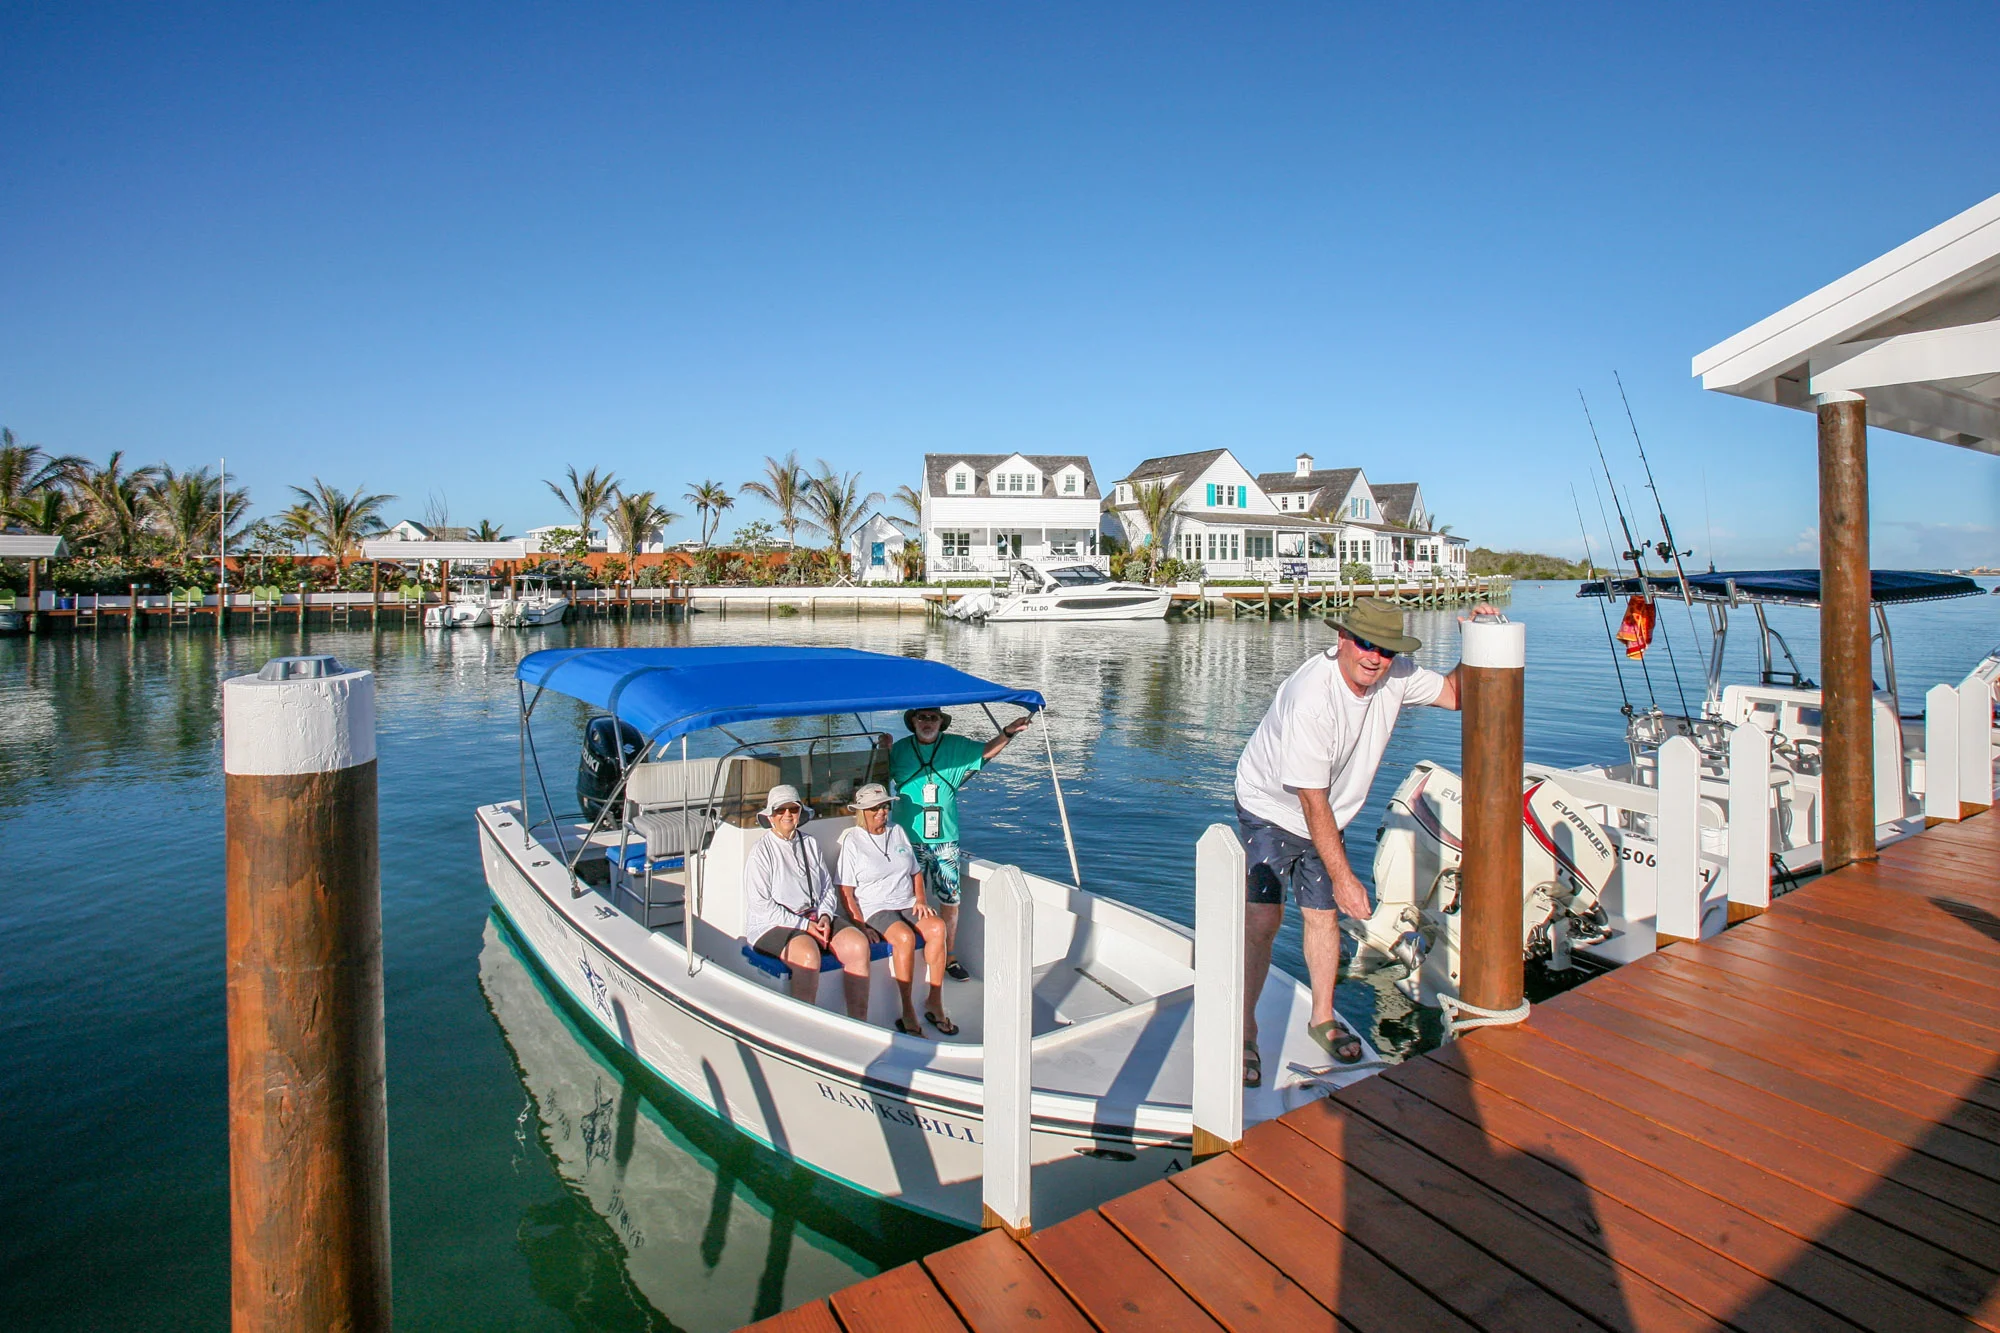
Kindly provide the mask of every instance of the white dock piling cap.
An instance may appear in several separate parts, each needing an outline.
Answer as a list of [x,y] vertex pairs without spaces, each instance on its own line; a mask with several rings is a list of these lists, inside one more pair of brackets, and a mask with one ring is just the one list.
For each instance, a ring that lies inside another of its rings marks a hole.
[[1523,669],[1525,665],[1525,624],[1500,620],[1475,619],[1462,623],[1461,661],[1463,665],[1481,668]]
[[290,775],[333,772],[371,762],[376,758],[373,671],[344,668],[333,656],[275,657],[257,674],[229,678],[223,682],[223,760],[226,775]]

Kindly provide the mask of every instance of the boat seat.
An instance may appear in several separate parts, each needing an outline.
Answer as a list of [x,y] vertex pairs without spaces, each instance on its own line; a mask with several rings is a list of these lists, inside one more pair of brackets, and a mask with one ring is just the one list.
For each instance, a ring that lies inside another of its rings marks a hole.
[[[790,973],[789,966],[783,961],[755,950],[750,944],[746,943],[741,946],[742,955],[757,969],[779,980],[787,979]],[[886,940],[873,943],[870,950],[871,961],[877,961],[891,957],[892,951]],[[820,971],[837,970],[842,966],[836,956],[829,951],[824,951]],[[916,939],[915,948],[920,952],[923,948],[923,938],[919,934]]]
[[778,777],[778,766],[770,760],[748,755],[736,755],[725,758],[699,758],[653,761],[637,765],[627,780],[626,799],[632,810],[641,814],[692,808],[712,810],[722,818],[740,817],[760,806]]

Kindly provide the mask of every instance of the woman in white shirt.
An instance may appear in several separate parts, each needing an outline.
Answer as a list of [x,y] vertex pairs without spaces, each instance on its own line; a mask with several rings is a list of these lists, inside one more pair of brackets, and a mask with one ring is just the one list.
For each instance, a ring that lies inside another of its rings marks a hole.
[[815,840],[800,833],[805,808],[797,790],[786,783],[773,786],[761,813],[772,835],[755,843],[744,865],[745,937],[756,951],[781,960],[789,966],[791,993],[796,999],[815,1004],[823,957],[830,951],[842,964],[846,1006],[850,1017],[866,1020],[869,994],[870,945],[858,923],[840,911],[840,900]]
[[892,798],[883,784],[870,783],[859,788],[851,804],[857,823],[841,834],[837,876],[842,902],[849,917],[863,922],[871,935],[889,942],[902,1012],[895,1025],[898,1031],[913,1036],[925,1035],[911,1000],[916,941],[921,935],[926,953],[928,990],[924,1017],[946,1037],[959,1031],[945,1010],[942,987],[947,956],[944,921],[927,902],[924,881],[906,832],[888,819]]

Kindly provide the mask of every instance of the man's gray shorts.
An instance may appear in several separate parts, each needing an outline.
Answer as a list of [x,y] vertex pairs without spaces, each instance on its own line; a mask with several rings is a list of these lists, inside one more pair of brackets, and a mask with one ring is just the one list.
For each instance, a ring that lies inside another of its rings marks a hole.
[[1241,842],[1245,850],[1247,866],[1246,900],[1251,903],[1282,905],[1286,887],[1302,908],[1337,911],[1329,874],[1311,841],[1252,815],[1239,804],[1235,808]]

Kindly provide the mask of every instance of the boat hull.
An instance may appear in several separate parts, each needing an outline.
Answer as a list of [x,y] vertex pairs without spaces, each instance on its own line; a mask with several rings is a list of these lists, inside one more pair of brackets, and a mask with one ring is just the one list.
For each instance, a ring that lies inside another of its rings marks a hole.
[[1142,585],[1115,585],[1109,589],[1080,592],[1033,593],[1009,597],[984,617],[990,623],[1070,621],[1131,621],[1164,619],[1171,605],[1171,591],[1163,588],[1149,588]]

